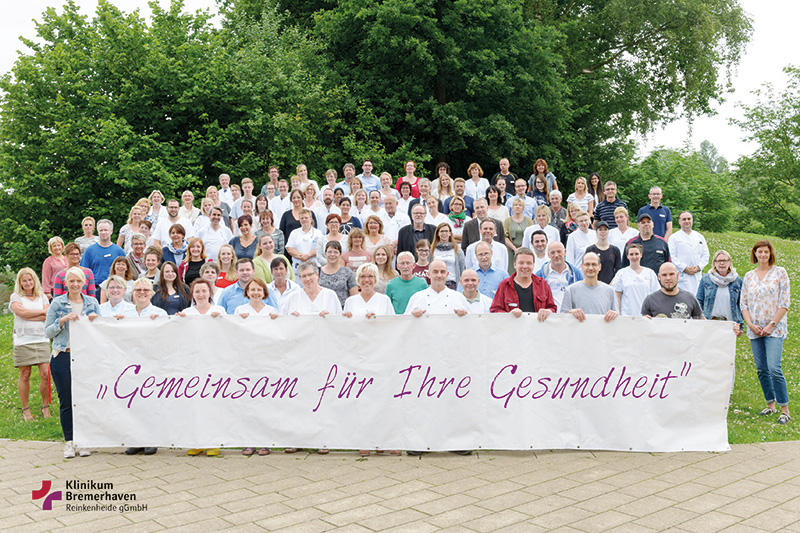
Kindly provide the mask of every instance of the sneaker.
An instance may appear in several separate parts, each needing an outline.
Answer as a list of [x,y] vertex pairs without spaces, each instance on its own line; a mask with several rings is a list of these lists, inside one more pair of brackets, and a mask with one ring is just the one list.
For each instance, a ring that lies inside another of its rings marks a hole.
[[75,447],[73,441],[66,441],[64,448],[63,457],[66,459],[70,459],[75,457],[76,453]]
[[791,419],[790,415],[785,413],[783,413],[779,416],[778,423],[779,425],[787,424]]
[[764,408],[759,414],[761,416],[768,416],[777,413],[777,409],[776,409],[769,407]]
[[80,457],[86,457],[91,456],[91,450],[84,448],[77,448],[77,452]]

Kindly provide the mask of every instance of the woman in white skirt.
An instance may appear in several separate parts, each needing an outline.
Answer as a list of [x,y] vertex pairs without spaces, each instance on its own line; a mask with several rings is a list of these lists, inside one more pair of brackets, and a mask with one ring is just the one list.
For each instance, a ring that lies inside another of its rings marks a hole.
[[30,421],[34,418],[30,410],[29,402],[30,378],[33,366],[38,366],[40,379],[39,389],[42,400],[41,412],[44,418],[49,418],[50,394],[49,384],[50,380],[49,366],[50,352],[49,340],[45,333],[45,321],[49,302],[42,289],[41,283],[35,272],[30,268],[25,267],[17,274],[13,293],[11,294],[9,307],[14,315],[13,348],[12,356],[14,366],[19,369],[18,391],[21,404],[20,408],[25,421]]

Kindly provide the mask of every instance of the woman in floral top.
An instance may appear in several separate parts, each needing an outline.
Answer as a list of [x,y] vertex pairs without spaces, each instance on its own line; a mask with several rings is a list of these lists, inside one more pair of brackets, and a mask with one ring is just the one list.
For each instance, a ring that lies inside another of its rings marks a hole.
[[781,413],[777,423],[786,424],[790,419],[788,405],[789,401],[786,382],[781,369],[782,346],[788,333],[786,314],[790,304],[790,284],[786,269],[775,265],[776,257],[773,245],[767,240],[759,240],[753,247],[751,253],[751,262],[757,264],[757,268],[745,274],[741,295],[741,311],[747,326],[747,335],[750,340],[758,377],[768,406],[759,413],[766,416],[777,413],[776,404],[780,407]]

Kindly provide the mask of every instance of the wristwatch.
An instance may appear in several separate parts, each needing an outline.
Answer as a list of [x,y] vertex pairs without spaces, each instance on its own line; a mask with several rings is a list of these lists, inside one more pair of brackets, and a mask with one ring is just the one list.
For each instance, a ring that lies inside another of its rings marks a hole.
[[777,326],[777,323],[773,321],[771,321],[767,324],[769,325],[773,325],[771,326],[775,327]]

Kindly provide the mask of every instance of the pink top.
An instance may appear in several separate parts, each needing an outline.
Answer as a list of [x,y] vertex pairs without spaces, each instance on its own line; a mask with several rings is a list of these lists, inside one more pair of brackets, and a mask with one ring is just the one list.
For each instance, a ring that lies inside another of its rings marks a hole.
[[43,290],[46,295],[52,295],[55,277],[60,271],[65,270],[68,264],[66,257],[62,256],[59,259],[54,256],[49,256],[44,260],[42,268],[42,275],[41,282]]
[[[741,309],[749,311],[751,320],[754,324],[763,328],[771,321],[778,308],[790,308],[790,284],[788,274],[784,268],[773,265],[765,275],[763,280],[759,280],[755,270],[751,270],[744,277],[740,300]],[[785,315],[771,333],[770,337],[786,338],[788,334],[787,316]],[[751,339],[758,337],[747,327],[747,336]]]

